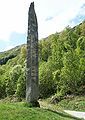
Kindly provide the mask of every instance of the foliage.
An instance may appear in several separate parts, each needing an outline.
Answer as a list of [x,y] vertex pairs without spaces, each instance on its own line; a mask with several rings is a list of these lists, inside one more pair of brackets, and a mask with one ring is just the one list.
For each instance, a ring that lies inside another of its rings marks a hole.
[[20,76],[17,82],[17,86],[16,93],[15,93],[17,97],[22,98],[23,97],[24,99],[26,92],[26,81],[24,71]]
[[[61,96],[75,94],[73,95],[77,95],[81,94],[81,95],[85,94],[85,28],[85,21],[78,25],[73,28],[67,27],[62,31],[62,32],[51,35],[39,41],[39,87],[40,95],[39,97],[43,98],[53,95],[51,94],[56,94]],[[25,92],[26,84],[25,86],[26,78],[25,74],[26,62],[26,45],[20,45],[22,46],[18,46],[8,51],[7,51],[0,53],[0,61],[5,61],[3,65],[2,63],[0,66],[0,98],[3,98],[10,95],[14,95],[14,94],[20,98],[23,97],[25,97]]]
[[55,93],[56,91],[56,82],[53,78],[53,77],[51,69],[52,71],[52,65],[50,61],[48,62],[42,62],[41,66],[40,64],[39,73],[39,83],[40,97],[42,98],[47,97]]
[[85,96],[81,97],[83,96],[78,96],[74,97],[68,96],[68,98],[60,101],[58,104],[58,106],[62,107],[64,109],[74,110],[79,111],[85,111]]
[[21,74],[22,74],[22,70],[21,65],[16,65],[16,67],[15,65],[11,71],[10,70],[9,76],[10,76],[8,81],[7,82],[6,87],[6,91],[7,95],[12,95],[16,92],[17,82]]
[[70,95],[62,97],[59,96],[55,94],[55,95],[52,96],[48,98],[40,100],[39,102],[41,106],[44,106],[42,107],[57,111],[62,111],[63,113],[63,110],[69,110],[80,111],[85,112],[85,96],[78,96]]

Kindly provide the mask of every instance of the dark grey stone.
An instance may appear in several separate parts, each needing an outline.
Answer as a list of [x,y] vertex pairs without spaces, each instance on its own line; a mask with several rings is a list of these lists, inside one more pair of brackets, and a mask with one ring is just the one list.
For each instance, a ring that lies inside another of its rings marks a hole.
[[36,14],[34,8],[34,2],[32,2],[29,8],[28,17],[28,29],[27,44],[27,68],[26,83],[26,101],[30,103],[37,102],[38,98],[38,90],[39,92],[38,87],[38,26]]

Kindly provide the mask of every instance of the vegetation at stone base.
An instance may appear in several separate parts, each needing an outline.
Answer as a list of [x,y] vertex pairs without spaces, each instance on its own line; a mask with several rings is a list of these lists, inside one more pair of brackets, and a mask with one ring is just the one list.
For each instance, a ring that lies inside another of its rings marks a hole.
[[53,102],[53,97],[56,97],[54,96],[51,97],[46,99],[43,99],[39,101],[42,107],[47,108],[53,110],[63,111],[64,110],[70,110],[81,111],[85,112],[85,96],[68,96],[67,98],[67,95],[65,99],[65,97],[61,100],[59,102],[54,101],[57,100],[58,101],[58,98],[56,98]]
[[[79,25],[75,26],[74,28],[66,27],[62,32],[53,34],[46,38],[39,41],[39,85],[40,93],[39,98],[45,98],[55,94],[61,98],[64,96],[71,95],[84,95],[85,93],[85,28],[85,21],[84,21]],[[21,45],[23,46],[19,46],[11,50],[0,53],[0,60],[4,59],[6,62],[0,65],[0,99],[11,95],[15,95],[19,98],[24,98],[25,96],[25,91],[26,85],[25,87],[25,83],[26,59],[26,45]],[[13,56],[11,55],[15,56],[10,58],[9,56]]]
[[24,103],[22,102],[20,103],[0,103],[0,120],[81,120],[76,118],[75,118],[68,115],[64,113],[57,112],[50,110],[39,108],[29,108],[28,106],[24,106]]

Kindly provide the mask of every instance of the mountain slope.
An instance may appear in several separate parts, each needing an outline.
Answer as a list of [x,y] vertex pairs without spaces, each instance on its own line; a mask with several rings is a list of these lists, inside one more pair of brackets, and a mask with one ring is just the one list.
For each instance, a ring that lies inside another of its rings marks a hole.
[[[62,32],[51,35],[46,38],[39,41],[39,84],[40,94],[40,98],[43,98],[48,97],[54,94],[56,94],[61,97],[66,95],[70,95],[72,94],[77,95],[81,94],[81,95],[85,94],[85,21],[82,22],[82,23],[77,26],[76,26],[73,28],[68,27],[63,30]],[[25,81],[26,75],[25,77],[26,67],[26,45],[20,45],[22,46],[18,46],[10,50],[0,53],[0,98],[3,98],[10,95],[14,95],[14,94],[21,98],[21,97],[25,97]]]

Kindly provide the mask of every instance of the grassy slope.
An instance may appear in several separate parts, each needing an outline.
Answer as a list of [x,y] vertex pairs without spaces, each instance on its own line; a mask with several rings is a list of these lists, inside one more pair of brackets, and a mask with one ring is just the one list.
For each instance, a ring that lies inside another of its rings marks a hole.
[[60,111],[66,110],[70,110],[83,111],[85,112],[85,96],[75,96],[72,98],[70,98],[62,100],[58,103],[54,104],[51,104],[50,100],[51,102],[51,98],[49,98],[45,100],[41,100],[40,102],[42,106],[42,107],[46,107],[51,109],[56,110],[56,109]]
[[51,111],[53,110],[48,110],[40,108],[33,108],[25,107],[23,103],[0,103],[0,120],[78,120],[78,119],[71,117],[63,113],[57,112]]
[[59,106],[60,106],[64,109],[74,110],[79,111],[85,111],[85,96],[75,96],[74,98],[70,99],[66,99],[61,101],[58,105]]
[[16,46],[16,47],[9,50],[8,51],[0,52],[0,59],[10,55],[10,54],[14,54],[18,55],[20,52],[21,46],[24,46],[22,45],[20,46]]

